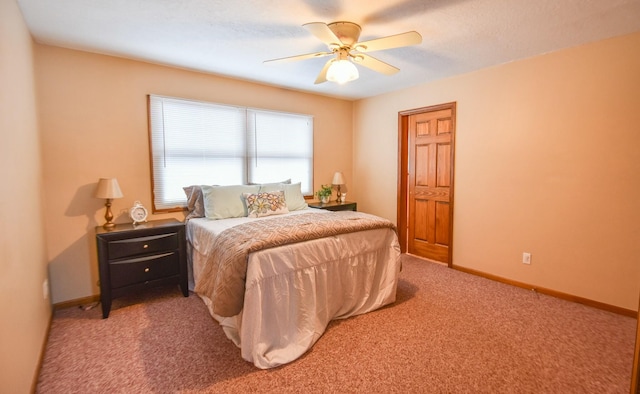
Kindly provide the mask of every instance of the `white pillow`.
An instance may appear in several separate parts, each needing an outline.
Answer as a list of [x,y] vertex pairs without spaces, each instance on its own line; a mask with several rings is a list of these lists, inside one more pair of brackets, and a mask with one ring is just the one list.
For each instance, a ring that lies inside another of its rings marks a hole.
[[287,201],[287,206],[290,211],[305,209],[309,206],[308,205],[301,191],[301,184],[299,181],[298,183],[287,185],[285,183],[284,187],[285,197]]
[[243,193],[257,193],[260,187],[257,185],[233,185],[231,186],[201,186],[204,199],[205,216],[210,219],[221,219],[247,216],[247,211],[246,204]]
[[283,183],[281,184],[291,184],[291,179],[286,179],[286,180],[278,182],[259,183],[254,183],[250,182],[247,184],[252,185],[268,186],[275,185]]

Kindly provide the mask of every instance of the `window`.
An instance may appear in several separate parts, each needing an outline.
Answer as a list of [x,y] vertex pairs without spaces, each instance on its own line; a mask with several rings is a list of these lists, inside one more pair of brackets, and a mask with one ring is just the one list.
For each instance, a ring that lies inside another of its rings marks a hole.
[[294,183],[300,182],[303,194],[312,196],[313,152],[313,116],[252,109],[150,95],[149,108],[152,166],[152,181],[154,210],[170,210],[186,206],[186,197],[182,187],[193,185],[224,185],[278,182],[289,178]]

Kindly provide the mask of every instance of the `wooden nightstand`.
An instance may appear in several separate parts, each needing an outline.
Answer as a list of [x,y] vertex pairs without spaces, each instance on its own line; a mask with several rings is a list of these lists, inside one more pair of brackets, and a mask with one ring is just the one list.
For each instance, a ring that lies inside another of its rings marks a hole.
[[188,287],[186,253],[185,227],[183,222],[173,219],[152,221],[138,225],[128,224],[118,224],[113,230],[105,230],[102,226],[96,227],[96,234],[100,280],[101,299],[103,318],[107,318],[110,312],[112,299],[119,297],[126,294],[143,290],[150,287],[175,283],[179,284],[184,296],[189,297]]
[[333,211],[357,211],[357,202],[352,202],[346,201],[342,203],[338,203],[334,201],[327,202],[329,203],[314,202],[308,203],[308,207],[323,209]]

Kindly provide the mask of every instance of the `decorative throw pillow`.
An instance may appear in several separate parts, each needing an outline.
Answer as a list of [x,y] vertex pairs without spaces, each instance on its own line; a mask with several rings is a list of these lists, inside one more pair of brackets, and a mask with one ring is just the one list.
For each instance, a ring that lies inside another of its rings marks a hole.
[[289,211],[294,211],[304,209],[308,207],[308,206],[301,191],[301,182],[291,184],[266,184],[261,186],[260,192],[268,192],[278,190],[283,190],[285,194],[285,198],[287,203],[287,207]]
[[253,218],[288,213],[288,211],[284,193],[281,189],[280,191],[252,193],[245,193],[244,196],[246,200],[248,213],[248,217]]

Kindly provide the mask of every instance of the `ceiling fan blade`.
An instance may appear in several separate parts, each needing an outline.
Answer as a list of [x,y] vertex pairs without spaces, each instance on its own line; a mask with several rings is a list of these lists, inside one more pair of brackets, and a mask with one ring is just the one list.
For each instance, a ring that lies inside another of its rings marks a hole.
[[303,60],[311,58],[315,58],[327,56],[333,54],[333,52],[314,52],[316,53],[312,53],[281,58],[274,59],[263,61],[263,63],[284,62]]
[[354,48],[356,50],[360,52],[368,52],[401,47],[419,44],[423,41],[421,35],[415,31],[412,31],[403,33],[371,40],[357,43]]
[[330,59],[330,60],[326,62],[320,73],[318,75],[315,81],[315,84],[319,84],[322,83],[327,82],[326,76],[330,65],[334,59]]
[[327,24],[320,22],[311,22],[303,25],[307,30],[319,39],[324,43],[329,46],[335,45],[342,46],[342,42],[341,41],[328,26]]
[[395,67],[377,59],[371,56],[363,54],[359,54],[354,57],[354,62],[378,72],[388,75],[396,74],[399,70],[399,69]]

